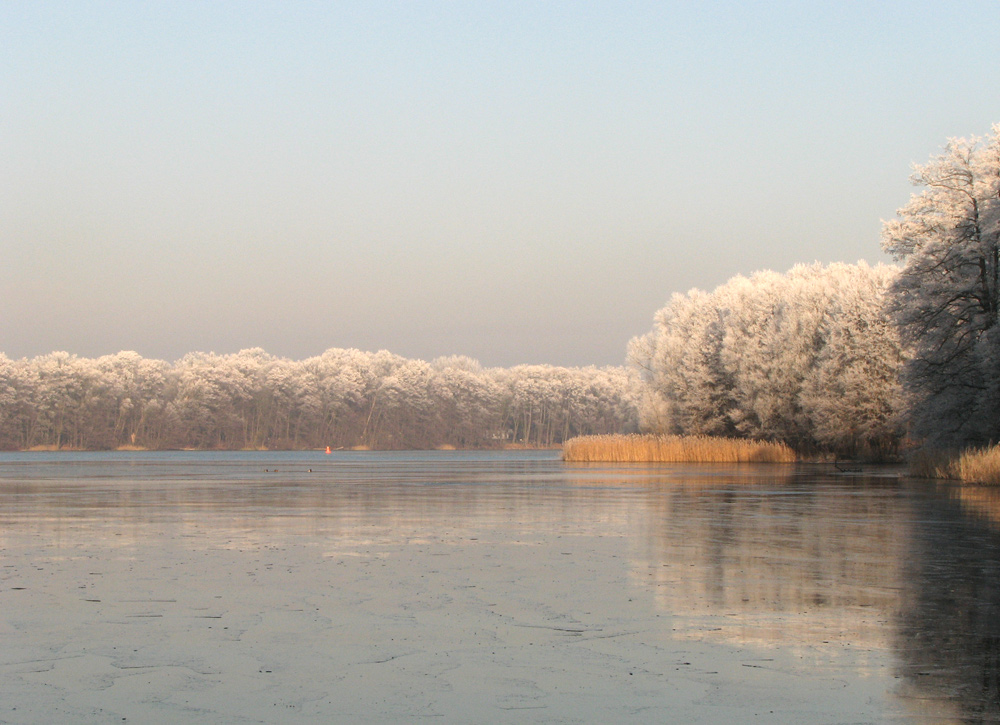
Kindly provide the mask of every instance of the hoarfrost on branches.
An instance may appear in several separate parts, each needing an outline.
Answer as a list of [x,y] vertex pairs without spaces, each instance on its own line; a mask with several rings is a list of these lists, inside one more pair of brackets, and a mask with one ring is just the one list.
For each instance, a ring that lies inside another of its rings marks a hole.
[[571,435],[628,431],[636,429],[636,377],[624,368],[568,368],[543,365],[488,369],[469,357],[455,356],[427,362],[405,358],[383,350],[375,352],[335,348],[300,362],[276,357],[256,348],[232,354],[190,353],[175,363],[145,359],[131,351],[88,360],[63,352],[14,361],[0,354],[0,446],[7,448],[57,447],[88,448],[142,447],[155,448],[193,447],[222,449],[356,447],[384,448],[495,447],[506,445],[555,446]]
[[1000,293],[1000,123],[987,138],[949,139],[943,153],[914,168],[912,183],[924,188],[897,212],[897,218],[883,223],[882,248],[904,262],[903,270],[890,289],[889,308],[909,353],[902,377],[906,398],[907,415],[913,434],[934,445],[948,446],[990,443],[1000,439],[1000,418],[995,414],[1000,398],[998,311]]
[[802,449],[824,449],[852,455],[861,452],[889,453],[899,441],[897,372],[900,361],[900,345],[894,330],[886,323],[882,307],[885,289],[897,273],[895,268],[862,264],[798,265],[784,275],[769,271],[736,277],[710,293],[697,290],[673,297],[668,305],[656,314],[652,331],[630,343],[630,361],[641,370],[644,381],[639,416],[644,429],[662,433],[741,436],[782,441]]

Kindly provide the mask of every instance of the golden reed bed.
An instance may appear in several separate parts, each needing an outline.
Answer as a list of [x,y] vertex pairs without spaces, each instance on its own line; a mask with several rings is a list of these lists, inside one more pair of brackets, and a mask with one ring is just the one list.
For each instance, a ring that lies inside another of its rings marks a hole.
[[568,440],[563,447],[563,460],[571,462],[696,462],[719,463],[791,463],[796,461],[796,453],[785,444],[743,439],[723,438],[702,436],[621,435],[602,435],[598,436],[582,436]]
[[957,479],[965,482],[992,485],[1000,485],[1000,444],[986,448],[971,448],[958,453],[951,451],[922,451],[912,457],[909,467],[911,475],[932,478]]

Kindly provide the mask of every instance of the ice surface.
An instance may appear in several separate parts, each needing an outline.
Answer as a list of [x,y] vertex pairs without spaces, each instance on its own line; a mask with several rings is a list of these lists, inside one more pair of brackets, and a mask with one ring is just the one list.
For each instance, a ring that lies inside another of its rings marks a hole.
[[996,633],[996,532],[979,498],[974,511],[934,486],[816,476],[779,467],[731,468],[567,466],[547,454],[344,454],[334,457],[226,454],[120,457],[0,457],[0,723],[399,722],[434,718],[443,722],[876,722],[996,718],[996,664],[982,648]]

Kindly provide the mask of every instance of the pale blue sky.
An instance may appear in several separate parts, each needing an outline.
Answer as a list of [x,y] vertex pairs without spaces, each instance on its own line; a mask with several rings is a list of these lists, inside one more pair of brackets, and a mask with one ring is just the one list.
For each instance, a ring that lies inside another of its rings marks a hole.
[[384,348],[413,358],[465,353],[488,363],[620,364],[629,338],[650,329],[653,315],[675,291],[714,287],[733,275],[813,261],[881,261],[879,227],[910,195],[909,165],[937,152],[947,137],[986,133],[1000,118],[1000,2],[657,2],[653,3],[371,2],[295,3],[70,2],[0,3],[0,350],[15,358],[61,349],[90,357],[126,349],[170,360],[192,350],[227,352],[254,346],[299,359],[333,347]]

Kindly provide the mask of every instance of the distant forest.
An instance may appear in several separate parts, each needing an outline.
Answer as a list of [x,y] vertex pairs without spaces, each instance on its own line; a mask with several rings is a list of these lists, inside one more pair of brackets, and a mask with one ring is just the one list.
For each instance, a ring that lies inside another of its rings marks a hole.
[[300,362],[272,356],[258,348],[233,354],[193,353],[172,364],[127,351],[90,360],[61,351],[30,359],[11,360],[0,354],[0,445],[7,449],[55,448],[106,449],[129,447],[156,449],[289,449],[369,447],[374,449],[497,448],[512,445],[554,447],[573,435],[636,430],[635,381],[626,368],[570,368],[528,364],[511,368],[484,368],[471,358],[455,356],[429,362],[404,358],[385,351],[373,352],[336,348]]
[[498,448],[509,446],[556,446],[578,435],[637,432],[745,437],[786,443],[803,453],[887,457],[895,456],[904,431],[899,377],[903,356],[900,339],[886,312],[887,292],[898,278],[898,267],[860,265],[800,266],[783,275],[769,271],[732,279],[709,294],[698,290],[676,296],[656,316],[652,332],[631,342],[628,367],[572,368],[538,365],[486,369],[473,359],[457,356],[426,362],[388,353],[335,348],[301,362],[277,357],[255,348],[233,354],[191,353],[173,364],[126,351],[91,360],[60,352],[16,361],[0,355],[0,444],[5,448],[291,449],[368,447],[373,449]]
[[883,227],[882,246],[900,266],[856,264],[798,265],[785,274],[766,271],[734,278],[711,292],[696,290],[676,295],[655,316],[651,332],[630,342],[627,367],[569,368],[539,365],[489,369],[461,355],[424,362],[381,352],[335,349],[302,361],[276,358],[257,348],[228,355],[192,353],[173,364],[125,352],[89,360],[63,352],[13,361],[0,354],[0,446],[11,450],[44,447],[103,449],[123,447],[222,449],[356,447],[387,449],[453,447],[556,446],[577,435],[635,432],[741,437],[786,443],[801,452],[892,458],[904,442],[942,450],[986,446],[1000,442],[1000,124],[985,138],[951,139],[942,154],[915,168],[912,180],[921,190]]

